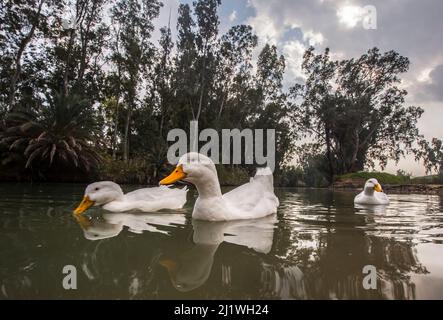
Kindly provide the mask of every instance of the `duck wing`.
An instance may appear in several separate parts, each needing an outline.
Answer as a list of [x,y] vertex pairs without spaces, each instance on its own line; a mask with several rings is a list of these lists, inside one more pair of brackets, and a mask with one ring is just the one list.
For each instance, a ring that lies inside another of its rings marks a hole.
[[181,197],[186,196],[187,191],[188,191],[187,187],[180,189],[176,188],[172,188],[168,186],[159,186],[161,187],[144,188],[135,190],[126,194],[125,195],[125,199],[129,201],[146,200],[157,200],[163,198],[168,198]]
[[389,199],[387,195],[383,192],[378,192],[374,194],[375,196],[375,197],[379,203],[383,204],[387,204],[389,203]]
[[139,189],[125,194],[124,202],[134,209],[136,209],[147,212],[152,211],[157,211],[163,209],[177,209],[182,208],[186,201],[187,187],[181,189],[175,188],[171,188],[167,186],[159,186],[161,187],[145,188]]
[[279,204],[279,200],[274,193],[273,180],[272,171],[268,168],[263,169],[259,169],[253,179],[251,178],[250,182],[240,186],[223,195],[223,199],[233,213],[237,219],[256,218],[263,217],[276,212]]

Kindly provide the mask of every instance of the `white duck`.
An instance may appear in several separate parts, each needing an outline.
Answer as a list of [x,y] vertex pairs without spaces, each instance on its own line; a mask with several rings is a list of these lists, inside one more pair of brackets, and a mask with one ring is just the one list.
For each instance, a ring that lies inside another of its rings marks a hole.
[[382,205],[386,205],[389,204],[389,199],[382,189],[380,183],[374,178],[370,178],[372,179],[367,180],[364,187],[363,191],[355,197],[354,202],[356,204]]
[[83,199],[79,205],[74,211],[74,214],[78,215],[82,213],[92,206],[101,206],[106,210],[114,212],[122,212],[136,210],[147,212],[157,211],[163,209],[180,209],[185,204],[186,200],[187,188],[175,189],[164,186],[149,188],[143,188],[124,194],[120,186],[114,182],[108,181],[102,181],[93,183],[87,186]]
[[252,219],[264,217],[271,214],[276,213],[279,201],[274,192],[272,171],[268,168],[258,169],[254,178],[251,178],[250,182],[236,188],[225,194],[222,194],[215,166],[211,159],[201,154],[194,152],[185,154],[181,157],[175,170],[167,177],[160,181],[160,185],[168,185],[180,180],[186,181],[195,185],[198,191],[199,195],[195,203],[192,215],[194,219],[213,221],[224,221],[244,219]]

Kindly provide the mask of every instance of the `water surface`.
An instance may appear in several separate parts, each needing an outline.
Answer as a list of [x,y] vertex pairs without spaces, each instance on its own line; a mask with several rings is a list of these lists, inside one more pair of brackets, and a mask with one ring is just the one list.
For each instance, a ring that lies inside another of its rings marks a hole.
[[[388,207],[353,207],[354,193],[304,189],[280,189],[276,191],[281,203],[277,214],[262,219],[230,222],[208,222],[192,220],[191,214],[196,195],[192,190],[188,195],[188,202],[183,210],[149,214],[133,212],[115,214],[96,208],[89,210],[86,218],[78,221],[70,213],[80,200],[85,186],[80,184],[0,184],[0,298],[7,299],[219,299],[443,299],[443,197],[427,195],[390,195],[391,203]],[[76,266],[78,282],[76,290],[65,290],[61,284],[65,275],[61,272],[66,265]],[[362,283],[365,275],[362,271],[365,265],[374,265],[377,271],[377,290],[365,290]],[[136,186],[125,186],[125,191],[135,190]]]

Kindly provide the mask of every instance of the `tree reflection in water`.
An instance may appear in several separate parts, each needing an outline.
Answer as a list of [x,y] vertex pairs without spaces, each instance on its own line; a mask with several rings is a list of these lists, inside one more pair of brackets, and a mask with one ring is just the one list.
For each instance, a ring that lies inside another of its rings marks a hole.
[[[410,279],[409,273],[427,273],[426,268],[418,261],[412,241],[399,241],[395,239],[368,235],[361,227],[365,218],[357,215],[357,219],[353,222],[338,217],[334,217],[335,228],[328,218],[323,225],[315,223],[316,229],[309,233],[303,232],[288,233],[283,229],[277,228],[277,219],[273,216],[263,219],[250,221],[216,222],[192,221],[187,242],[179,235],[184,229],[169,228],[172,237],[163,239],[157,253],[143,259],[137,271],[131,259],[132,270],[125,281],[131,297],[175,297],[212,298],[329,299],[415,299],[415,288]],[[378,280],[376,290],[365,290],[362,285],[364,275],[361,271],[365,265],[373,265],[377,268]],[[137,219],[151,226],[142,229],[153,231],[152,225],[165,231],[171,217],[146,215]],[[95,225],[85,227],[96,233],[101,230],[108,235],[112,227],[103,225],[104,221],[99,220],[102,227]],[[113,218],[113,223],[117,226],[119,221],[126,225],[131,224],[134,232],[134,216],[123,219],[124,213],[119,219]],[[175,221],[178,226],[183,216],[178,216]],[[103,277],[103,270],[99,271],[95,268],[99,277]],[[90,258],[96,255],[88,253],[83,257]]]
[[[421,195],[391,195],[391,205],[385,208],[365,207],[353,207],[353,193],[312,190],[280,190],[278,195],[282,203],[277,214],[261,221],[250,220],[227,223],[213,223],[194,221],[189,216],[192,200],[187,206],[186,213],[166,212],[155,214],[109,214],[99,209],[91,208],[88,219],[78,221],[72,218],[72,209],[84,189],[78,185],[19,186],[3,188],[4,198],[0,199],[0,250],[2,257],[0,264],[0,297],[23,299],[37,298],[102,299],[148,299],[159,298],[212,299],[216,298],[235,299],[264,298],[281,299],[411,299],[424,297],[443,298],[441,282],[443,227],[443,201],[441,197]],[[61,286],[63,266],[76,265],[78,273],[78,289],[67,291]],[[377,290],[363,290],[363,270],[364,265],[375,265],[379,276]]]

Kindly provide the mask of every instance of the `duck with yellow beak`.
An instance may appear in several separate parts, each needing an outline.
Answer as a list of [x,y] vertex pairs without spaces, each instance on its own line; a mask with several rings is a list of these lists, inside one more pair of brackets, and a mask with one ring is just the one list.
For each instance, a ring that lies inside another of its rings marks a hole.
[[186,201],[187,188],[177,189],[179,188],[171,188],[164,186],[149,188],[143,188],[124,194],[120,186],[114,182],[108,181],[102,181],[93,183],[87,186],[82,201],[74,211],[75,216],[82,214],[92,206],[101,206],[106,210],[114,212],[139,211],[146,212],[153,212],[164,209],[181,209]]
[[176,167],[170,175],[160,181],[160,185],[168,185],[182,180],[191,183],[196,186],[199,195],[195,203],[192,216],[195,219],[213,221],[223,221],[261,218],[276,213],[279,201],[274,192],[273,181],[273,175],[270,168],[258,168],[256,174],[249,182],[238,187],[222,195],[215,164],[209,157],[195,152],[191,152],[184,155],[180,158]]
[[380,184],[375,178],[370,178],[372,179],[367,180],[364,187],[364,190],[355,197],[354,202],[356,204],[382,205],[389,205],[389,199],[385,193],[384,193]]

